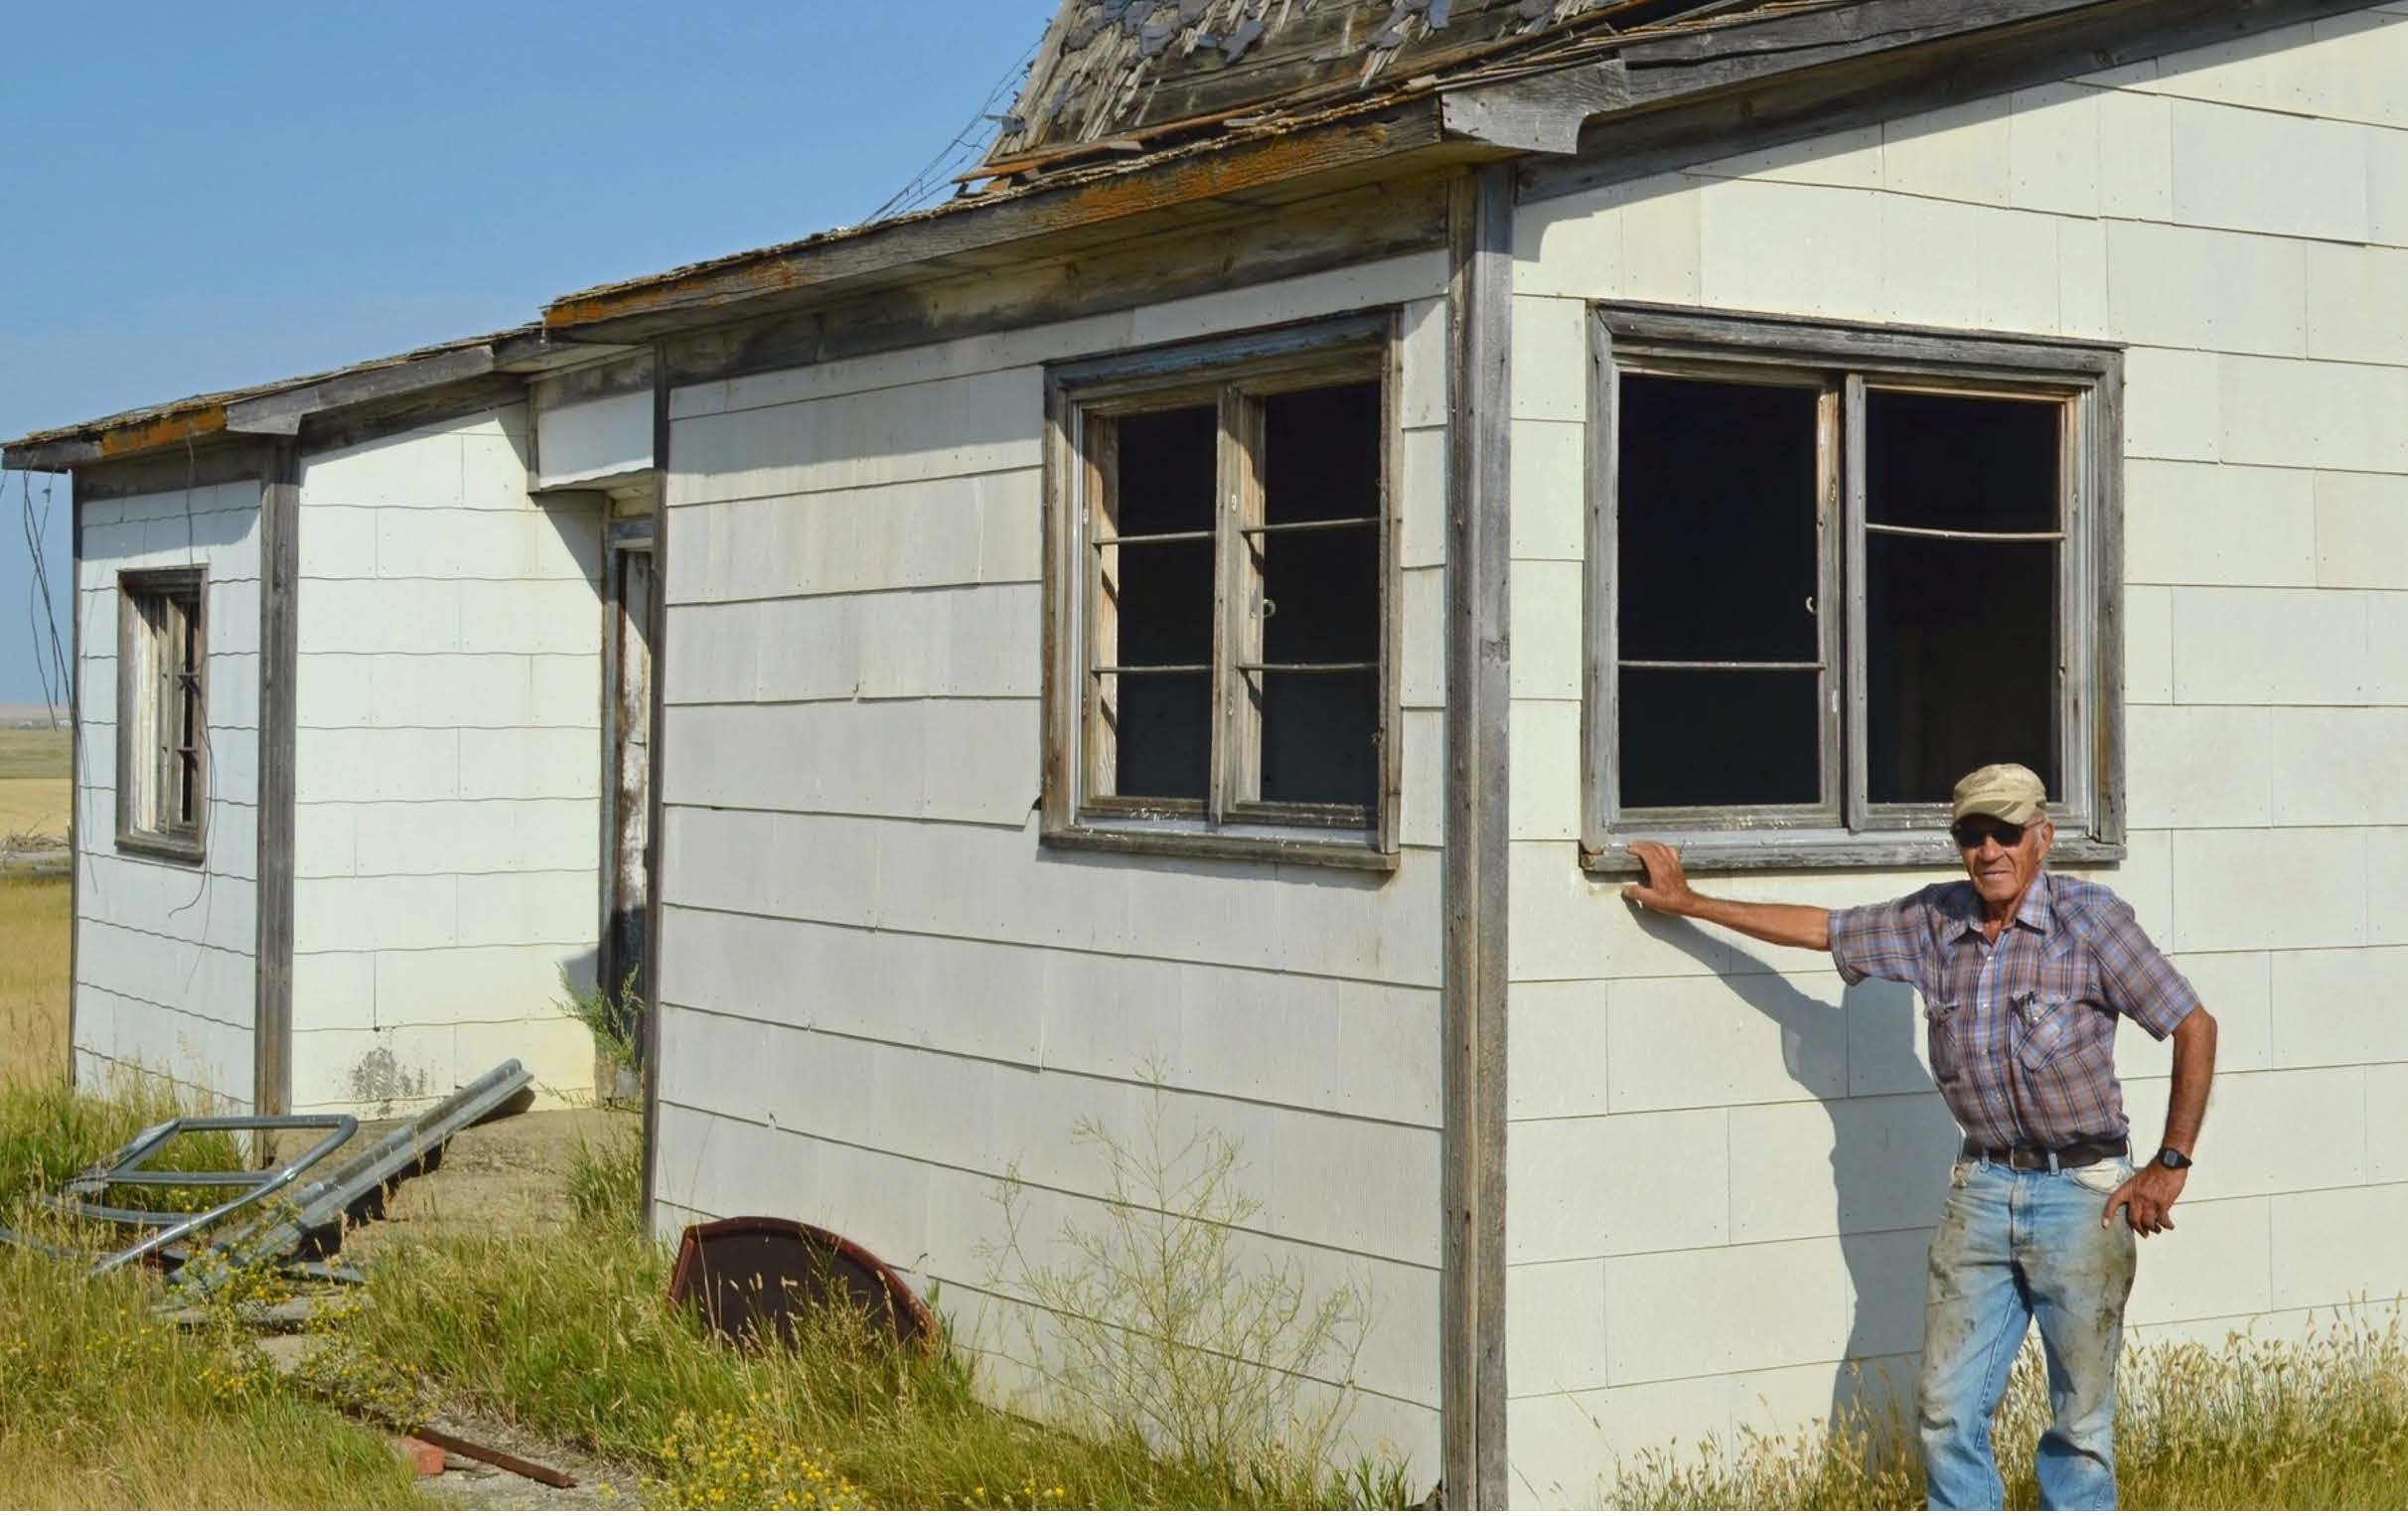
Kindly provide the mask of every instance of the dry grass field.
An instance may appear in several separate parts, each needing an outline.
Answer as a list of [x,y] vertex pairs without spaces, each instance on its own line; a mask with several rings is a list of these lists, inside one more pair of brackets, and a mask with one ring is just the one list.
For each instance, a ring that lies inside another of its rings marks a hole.
[[[0,1085],[21,1079],[58,1080],[66,1068],[70,889],[66,879],[0,877]],[[0,839],[21,834],[65,837],[69,817],[70,759],[69,733],[61,731],[0,730]]]
[[64,1076],[66,1057],[69,951],[69,885],[65,878],[0,879],[0,1086],[19,1080],[58,1080]]
[[21,834],[65,837],[70,812],[70,735],[64,731],[0,730],[0,838]]

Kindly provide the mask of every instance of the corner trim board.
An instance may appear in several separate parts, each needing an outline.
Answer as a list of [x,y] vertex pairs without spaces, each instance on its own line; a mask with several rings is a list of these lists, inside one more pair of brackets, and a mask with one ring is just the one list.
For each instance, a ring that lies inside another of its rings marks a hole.
[[647,798],[646,866],[650,883],[646,925],[646,997],[641,1076],[642,1137],[641,1213],[650,1228],[658,1198],[661,1021],[663,1004],[662,928],[666,900],[664,811],[666,743],[666,698],[670,621],[667,595],[671,525],[671,380],[666,351],[656,342],[652,353],[654,465],[657,480],[650,612],[653,625],[649,794]]
[[1452,186],[1450,213],[1446,751],[1445,862],[1442,890],[1441,1428],[1444,1504],[1454,1508],[1499,1508],[1509,1505],[1505,1318],[1505,1108],[1509,827],[1510,423],[1514,192],[1511,168],[1498,163],[1468,172]]
[[79,966],[80,886],[84,857],[82,741],[83,707],[82,631],[84,611],[81,570],[84,559],[83,536],[84,484],[80,470],[70,473],[71,538],[70,590],[71,634],[70,697],[69,941],[67,1083],[71,1090],[76,1087],[76,1047]]
[[287,1114],[291,1107],[292,999],[294,957],[294,858],[298,639],[297,615],[300,455],[296,440],[272,443],[262,476],[260,503],[260,659],[253,1108],[256,1114]]

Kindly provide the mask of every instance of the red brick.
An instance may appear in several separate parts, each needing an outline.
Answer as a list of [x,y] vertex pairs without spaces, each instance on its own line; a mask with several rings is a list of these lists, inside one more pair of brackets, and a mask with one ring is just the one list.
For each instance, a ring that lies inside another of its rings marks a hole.
[[445,1455],[442,1449],[430,1443],[411,1437],[396,1437],[391,1440],[395,1453],[404,1464],[410,1467],[417,1477],[431,1477],[441,1473],[445,1466]]

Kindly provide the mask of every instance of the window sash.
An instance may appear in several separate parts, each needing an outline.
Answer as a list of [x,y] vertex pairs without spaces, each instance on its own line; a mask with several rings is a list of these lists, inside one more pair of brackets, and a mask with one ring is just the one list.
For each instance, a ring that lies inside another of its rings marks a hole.
[[207,690],[206,577],[200,569],[129,573],[120,577],[118,835],[119,845],[197,861],[201,855],[209,801]]
[[[1138,355],[1067,367],[1056,374],[1056,422],[1063,459],[1066,573],[1065,654],[1050,662],[1051,678],[1078,681],[1075,689],[1060,691],[1068,720],[1065,805],[1047,808],[1052,826],[1104,825],[1141,834],[1167,825],[1173,835],[1224,831],[1234,835],[1305,834],[1343,842],[1392,845],[1396,726],[1395,625],[1398,596],[1394,544],[1395,394],[1393,317],[1381,315],[1206,345],[1182,363],[1177,354]],[[1129,667],[1118,661],[1118,609],[1104,589],[1124,544],[1116,527],[1119,459],[1114,429],[1122,416],[1210,403],[1217,412],[1212,528],[1182,536],[1211,543],[1213,611],[1208,662],[1177,667],[1206,678],[1210,702],[1206,794],[1201,800],[1119,795],[1116,747],[1106,708]],[[1296,531],[1367,530],[1376,567],[1376,654],[1347,667],[1377,680],[1378,726],[1373,738],[1374,793],[1368,806],[1282,802],[1263,799],[1262,715],[1256,695],[1268,677],[1335,670],[1266,659],[1263,620],[1249,611],[1264,596],[1264,566],[1254,545]],[[1381,385],[1379,457],[1373,515],[1345,523],[1273,524],[1267,520],[1264,435],[1267,398],[1285,392],[1361,382]]]
[[[1896,842],[1945,826],[1946,806],[1870,801],[1867,540],[1881,530],[1867,518],[1867,416],[1870,391],[1908,390],[2058,403],[2060,410],[2054,637],[2059,788],[2053,803],[2061,834],[2121,847],[2121,676],[2114,594],[2121,563],[2112,506],[2121,354],[2106,348],[1600,305],[1592,323],[1590,568],[1587,583],[1584,849],[1591,864],[1619,864],[1619,839],[1647,834],[1743,851],[1754,842],[1795,862],[1860,841]],[[1621,377],[1626,374],[1726,381],[1818,384],[1825,398],[1818,454],[1824,500],[1817,608],[1824,660],[1821,806],[1626,808],[1621,804],[1618,572]]]

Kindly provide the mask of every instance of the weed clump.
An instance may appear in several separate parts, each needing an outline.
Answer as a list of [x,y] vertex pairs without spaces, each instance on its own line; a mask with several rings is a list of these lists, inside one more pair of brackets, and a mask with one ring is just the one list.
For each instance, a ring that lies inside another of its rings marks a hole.
[[680,1412],[657,1452],[665,1474],[646,1489],[656,1506],[684,1510],[835,1511],[868,1509],[865,1492],[830,1467],[826,1456],[766,1432],[757,1424],[720,1411],[704,1419]]
[[562,998],[558,1003],[560,1011],[586,1027],[593,1039],[597,1057],[596,1104],[607,1107],[621,1104],[614,1092],[618,1073],[638,1068],[640,1053],[636,1035],[643,1002],[637,988],[639,972],[631,971],[615,992],[601,985],[580,985],[564,973],[561,978]]
[[643,1132],[633,1124],[611,1128],[598,1139],[580,1137],[576,1150],[571,1156],[565,1186],[572,1216],[579,1224],[636,1231],[643,1227],[642,1198]]
[[1018,1364],[1036,1380],[1040,1412],[1084,1437],[1106,1455],[1214,1473],[1247,1493],[1249,1503],[1282,1506],[1318,1505],[1331,1495],[1339,1440],[1352,1406],[1354,1369],[1370,1320],[1368,1289],[1351,1278],[1315,1291],[1294,1262],[1250,1256],[1258,1203],[1238,1186],[1242,1154],[1236,1142],[1208,1127],[1174,1135],[1160,1094],[1147,1105],[1137,1141],[1123,1139],[1091,1120],[1076,1125],[1073,1140],[1100,1151],[1110,1177],[1094,1222],[1064,1221],[1054,1262],[1031,1261],[1024,1191],[1014,1178],[1003,1186],[1004,1239],[997,1253],[1000,1296],[1025,1303],[1012,1311],[1022,1350]]
[[[2117,1468],[2121,1505],[2141,1509],[2341,1509],[2395,1506],[2408,1486],[2408,1355],[2396,1307],[2379,1315],[2359,1306],[2309,1324],[2297,1339],[2230,1333],[2222,1343],[2163,1342],[2128,1350],[2118,1376]],[[1709,1439],[1685,1454],[1677,1444],[1642,1452],[1623,1463],[1601,1492],[1601,1504],[1625,1509],[1913,1510],[1923,1504],[1923,1469],[1911,1423],[1884,1380],[1799,1434],[1773,1435],[1743,1429],[1731,1444]],[[2037,1502],[2032,1455],[2050,1418],[2045,1367],[2035,1344],[2018,1359],[1992,1431],[2010,1508],[2030,1509]]]

